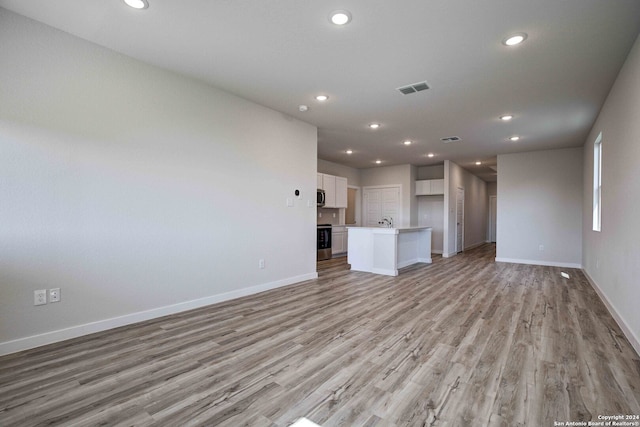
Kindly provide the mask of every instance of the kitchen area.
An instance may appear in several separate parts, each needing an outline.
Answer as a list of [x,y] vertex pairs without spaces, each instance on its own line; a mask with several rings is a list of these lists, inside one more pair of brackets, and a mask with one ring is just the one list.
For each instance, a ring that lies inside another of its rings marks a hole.
[[348,179],[344,177],[321,173],[317,173],[317,260],[319,261],[347,255],[347,217],[353,218],[350,225],[355,225],[355,216],[351,211],[355,209],[355,196],[353,200],[350,212],[347,212],[349,206],[348,199]]
[[[490,197],[496,194],[496,183],[488,183],[452,161],[446,160],[441,164],[429,166],[401,165],[377,166],[358,169],[318,158],[318,189],[324,191],[324,206],[317,206],[317,223],[325,227],[324,235],[332,241],[323,243],[331,247],[331,255],[324,250],[322,258],[346,256],[352,258],[354,254],[349,253],[350,230],[354,227],[369,227],[375,230],[389,224],[379,224],[387,216],[393,224],[392,229],[431,228],[431,254],[436,254],[446,258],[489,241]],[[397,236],[399,246],[409,238],[410,231],[404,231],[405,236]],[[375,231],[376,239],[392,239],[379,231]],[[431,256],[421,255],[410,259],[427,259]],[[352,263],[347,259],[351,269],[355,269]],[[392,272],[396,268],[387,268]]]
[[[432,228],[421,224],[410,226],[406,217],[399,215],[380,215],[363,212],[363,202],[368,196],[361,191],[371,189],[369,186],[352,185],[348,177],[326,173],[319,166],[317,177],[317,261],[321,262],[332,259],[344,258],[344,262],[350,264],[350,269],[388,275],[398,275],[398,269],[417,262],[431,263]],[[397,177],[385,177],[386,182],[383,186],[396,181]],[[406,187],[413,193],[416,182],[411,179],[411,185]],[[361,171],[357,171],[355,183],[360,184]],[[415,193],[410,196],[415,198]]]

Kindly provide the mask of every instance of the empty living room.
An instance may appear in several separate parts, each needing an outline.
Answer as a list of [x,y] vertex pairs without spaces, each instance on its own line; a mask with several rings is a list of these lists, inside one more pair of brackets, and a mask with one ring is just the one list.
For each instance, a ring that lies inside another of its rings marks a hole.
[[636,0],[387,1],[377,0],[313,1],[0,0],[0,426],[253,426],[257,427],[552,426],[640,426],[640,191],[640,2]]

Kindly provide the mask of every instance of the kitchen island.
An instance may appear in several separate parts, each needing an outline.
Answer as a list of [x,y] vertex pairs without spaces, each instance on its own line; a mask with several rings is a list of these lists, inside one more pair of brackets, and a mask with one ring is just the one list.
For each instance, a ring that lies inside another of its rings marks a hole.
[[373,227],[347,227],[348,233],[348,262],[351,266],[351,270],[368,272],[385,275],[398,276],[398,270],[409,265],[417,263],[431,263],[431,227],[403,227],[395,228]]

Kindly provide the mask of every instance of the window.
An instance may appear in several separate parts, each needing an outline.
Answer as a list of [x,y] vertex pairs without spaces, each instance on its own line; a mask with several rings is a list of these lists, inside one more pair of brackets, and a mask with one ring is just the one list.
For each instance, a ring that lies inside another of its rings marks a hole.
[[592,230],[600,232],[601,230],[601,223],[602,193],[601,189],[602,185],[602,133],[600,133],[594,143],[593,182],[593,223]]

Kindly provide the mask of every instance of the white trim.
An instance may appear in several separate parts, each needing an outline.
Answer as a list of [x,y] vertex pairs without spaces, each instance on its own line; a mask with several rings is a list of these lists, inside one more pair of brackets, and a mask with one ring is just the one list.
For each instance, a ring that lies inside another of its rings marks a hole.
[[[465,206],[466,192],[464,187],[456,187],[455,224],[456,224],[455,231],[455,251],[458,253],[465,251]],[[457,236],[458,234],[458,227],[457,223],[458,217],[458,190],[462,190],[462,206],[461,235],[461,246],[459,249],[458,244]]]
[[442,252],[442,256],[443,258],[447,258],[452,257],[458,254],[457,252],[446,253]]
[[620,328],[629,342],[638,354],[640,355],[640,338],[636,336],[624,320],[619,314],[612,302],[608,299],[606,295],[597,284],[590,276],[584,268],[582,271],[592,287],[603,302],[605,306]]
[[49,332],[41,334],[0,343],[0,356],[54,343],[140,322],[186,311],[229,300],[251,295],[308,280],[316,279],[318,276],[317,272],[288,278],[268,283],[193,300],[125,315]]
[[536,260],[515,259],[507,258],[500,258],[496,257],[495,260],[497,262],[514,263],[519,264],[536,265],[545,266],[560,267],[571,268],[582,269],[582,264],[546,261]]
[[[370,272],[376,274],[391,276],[398,276],[399,274],[398,270],[396,269],[388,269],[378,268],[372,267],[371,269],[366,271],[366,272]],[[362,270],[357,270],[360,271],[364,271]]]
[[[497,209],[497,195],[490,195],[489,198],[489,223],[488,236],[487,243],[492,243],[496,241],[491,240],[492,235],[491,230],[493,226],[492,215],[493,212],[491,200],[494,199],[496,200],[496,211]],[[496,227],[496,240],[497,242],[497,225]],[[497,223],[497,212],[495,212],[496,214],[496,225]]]
[[443,251],[441,250],[436,250],[432,249],[431,252],[431,253],[435,254],[439,254],[442,255]]

